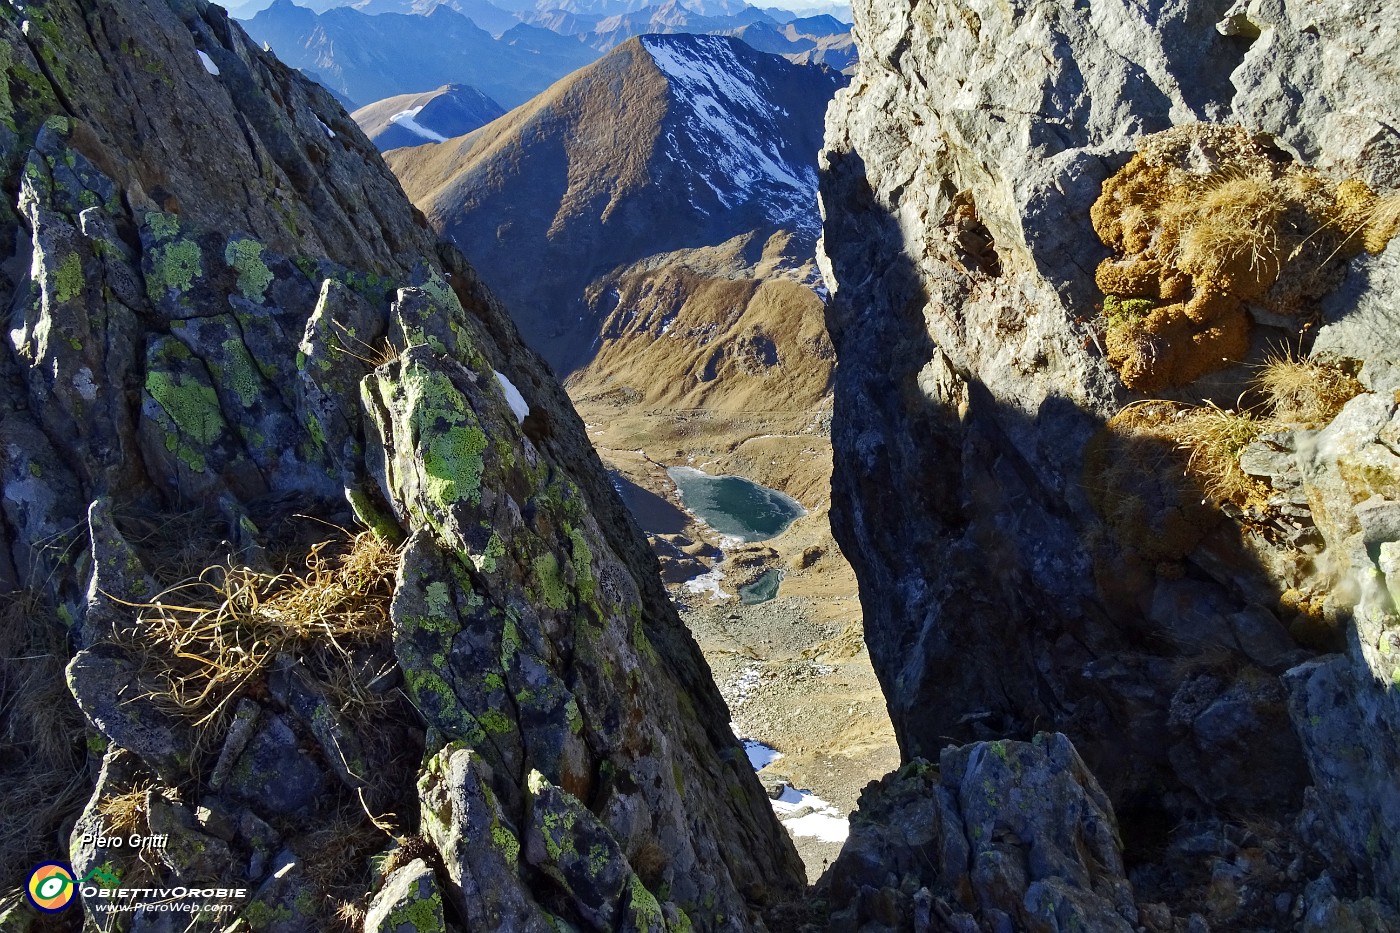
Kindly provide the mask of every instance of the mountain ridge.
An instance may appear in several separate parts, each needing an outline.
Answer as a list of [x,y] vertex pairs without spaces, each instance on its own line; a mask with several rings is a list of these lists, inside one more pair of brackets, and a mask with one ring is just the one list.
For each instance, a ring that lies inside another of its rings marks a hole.
[[494,101],[474,88],[458,84],[449,84],[428,93],[402,95],[385,99],[355,110],[351,116],[381,151],[408,146],[420,145],[427,141],[441,142],[452,137],[463,136],[503,115],[505,111]]
[[[391,153],[388,160],[416,203],[437,227],[458,241],[483,268],[493,269],[527,332],[561,373],[583,361],[597,333],[594,315],[581,304],[586,285],[598,274],[658,252],[712,245],[753,229],[771,233],[787,225],[809,244],[816,240],[815,167],[808,156],[827,99],[842,82],[834,73],[791,64],[725,37],[672,36],[635,38],[482,131],[452,142]],[[547,288],[533,276],[510,272],[525,255],[568,276]],[[764,87],[763,97],[747,85]]]

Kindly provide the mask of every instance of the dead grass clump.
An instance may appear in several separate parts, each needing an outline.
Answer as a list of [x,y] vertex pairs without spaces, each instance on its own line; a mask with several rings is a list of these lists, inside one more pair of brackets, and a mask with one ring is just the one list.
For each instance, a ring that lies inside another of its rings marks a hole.
[[142,660],[144,670],[155,684],[150,696],[172,712],[189,718],[197,727],[219,724],[235,699],[282,653],[299,653],[324,682],[337,682],[366,705],[376,701],[365,692],[350,649],[386,637],[390,629],[389,610],[399,558],[396,548],[368,530],[355,536],[344,554],[334,557],[335,541],[314,545],[306,561],[306,575],[261,573],[246,567],[209,567],[194,580],[167,589],[148,604],[144,604],[131,646]]
[[1181,412],[1170,424],[1170,431],[1180,447],[1189,454],[1187,469],[1200,482],[1207,497],[1218,503],[1231,502],[1241,505],[1267,497],[1261,484],[1244,473],[1240,466],[1240,454],[1264,431],[1261,422],[1250,414],[1225,410],[1211,404]]
[[0,750],[0,891],[19,885],[33,865],[61,848],[58,838],[61,827],[79,813],[92,787],[86,773],[85,722],[66,686],[64,672],[68,657],[67,632],[45,601],[31,591],[0,595]]
[[1208,177],[1199,198],[1193,201],[1193,216],[1184,224],[1171,257],[1172,265],[1198,280],[1212,280],[1228,284],[1229,290],[1241,296],[1262,291],[1278,277],[1282,265],[1280,221],[1288,205],[1285,195],[1286,188],[1267,170],[1257,167],[1252,170],[1226,169]]
[[1349,400],[1362,392],[1363,388],[1352,375],[1339,367],[1309,359],[1293,359],[1286,356],[1271,356],[1262,364],[1254,381],[1257,388],[1263,393],[1272,416],[1282,426],[1314,426],[1330,422]]
[[1378,197],[1356,179],[1339,183],[1262,145],[1239,127],[1195,123],[1142,138],[1135,158],[1105,183],[1090,213],[1095,230],[1115,254],[1101,263],[1094,276],[1104,298],[1102,310],[1106,357],[1127,387],[1149,394],[1185,385],[1243,359],[1249,350],[1252,321],[1247,305],[1260,307],[1276,317],[1297,319],[1299,328],[1317,300],[1341,282],[1345,261],[1364,248],[1378,252],[1400,227],[1400,194]]
[[147,826],[148,812],[147,794],[152,785],[148,782],[121,794],[104,798],[99,802],[97,810],[105,819],[104,825],[110,835],[123,835],[142,830]]
[[377,827],[357,805],[347,805],[334,813],[320,828],[301,837],[292,847],[304,857],[303,866],[308,881],[319,895],[319,918],[322,929],[359,929],[362,924],[372,886],[371,857],[382,851],[390,841],[384,831]]

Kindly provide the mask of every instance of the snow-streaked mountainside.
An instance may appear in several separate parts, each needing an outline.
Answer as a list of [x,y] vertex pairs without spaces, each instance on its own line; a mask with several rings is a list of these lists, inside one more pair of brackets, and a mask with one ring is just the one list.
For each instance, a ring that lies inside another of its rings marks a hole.
[[677,35],[634,38],[525,105],[462,139],[390,152],[386,157],[410,196],[437,228],[453,238],[503,297],[529,338],[561,374],[590,359],[602,320],[610,315],[600,283],[611,273],[658,254],[710,246],[753,233],[758,244],[785,230],[798,265],[812,254],[819,229],[815,162],[826,105],[845,79],[831,69],[796,65],[728,37]]
[[454,83],[424,94],[401,95],[376,102],[353,112],[351,116],[380,151],[432,142],[440,142],[472,132],[502,115],[504,111],[497,103],[474,88]]
[[[773,89],[752,55],[737,55],[734,41],[712,36],[669,37],[647,36],[640,41],[667,79],[676,109],[672,112],[661,152],[667,159],[687,165],[693,177],[689,190],[701,182],[710,189],[724,210],[755,202],[764,203],[768,219],[776,226],[791,225],[815,238],[821,227],[816,210],[817,174],[809,152],[797,151],[785,125],[793,114],[775,105]],[[692,198],[692,204],[704,212],[703,203]]]

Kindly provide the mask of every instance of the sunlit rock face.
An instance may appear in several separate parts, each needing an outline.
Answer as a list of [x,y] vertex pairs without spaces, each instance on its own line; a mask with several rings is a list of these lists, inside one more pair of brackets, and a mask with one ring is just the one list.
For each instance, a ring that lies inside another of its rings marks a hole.
[[[764,904],[799,889],[803,870],[727,725],[729,718],[701,656],[667,600],[646,544],[618,500],[562,390],[457,252],[437,241],[361,131],[332,97],[253,44],[219,7],[197,0],[55,0],[0,7],[0,156],[10,210],[0,231],[10,254],[0,279],[11,322],[0,367],[9,390],[0,428],[4,589],[28,593],[66,623],[67,683],[82,714],[71,739],[90,756],[89,799],[66,853],[44,850],[24,864],[51,857],[160,886],[208,878],[249,889],[238,913],[253,930],[329,929],[375,904],[375,916],[463,917],[475,928],[561,929],[750,929]],[[99,841],[116,818],[170,840],[158,860]],[[338,526],[373,528],[341,563]],[[245,672],[201,692],[212,668]],[[398,844],[401,854],[372,869],[369,856]],[[135,918],[92,916],[93,923],[127,929]],[[47,845],[58,823],[32,835]]]
[[[829,111],[822,183],[829,330],[837,351],[832,525],[860,580],[868,643],[905,757],[935,760],[946,742],[1021,737],[1049,727],[1068,734],[1116,806],[1136,896],[1227,922],[1238,912],[1292,929],[1298,912],[1395,887],[1396,855],[1380,839],[1400,800],[1380,773],[1395,767],[1400,710],[1391,676],[1396,620],[1385,577],[1400,464],[1384,440],[1394,435],[1396,247],[1312,260],[1332,282],[1302,318],[1274,313],[1254,295],[1236,362],[1166,393],[1181,406],[1235,406],[1270,349],[1309,353],[1355,373],[1362,391],[1331,423],[1264,425],[1243,458],[1261,498],[1257,512],[1210,501],[1170,433],[1153,427],[1107,361],[1098,265],[1113,255],[1096,234],[1090,208],[1151,134],[1200,121],[1241,125],[1280,173],[1292,161],[1384,197],[1398,183],[1394,14],[1374,3],[1363,14],[1341,4],[1157,2],[1141,8],[1049,2],[1013,4],[931,2],[855,5],[860,68]],[[1206,826],[1244,812],[1269,813],[1270,837],[1314,867],[1266,883],[1247,873],[1227,886],[1270,894],[1190,904],[1213,880],[1185,868],[1183,825]],[[1209,186],[1231,168],[1225,154],[1199,143],[1188,165]],[[1341,752],[1341,736],[1371,752],[1365,760]],[[1305,909],[1295,895],[1328,870]]]

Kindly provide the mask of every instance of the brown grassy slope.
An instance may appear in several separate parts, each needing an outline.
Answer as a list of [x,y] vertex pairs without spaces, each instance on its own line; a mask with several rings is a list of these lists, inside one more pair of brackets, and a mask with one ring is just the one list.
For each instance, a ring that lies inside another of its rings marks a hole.
[[[593,276],[653,251],[646,246],[651,219],[675,214],[682,192],[650,191],[645,199],[628,198],[651,183],[648,167],[667,106],[666,81],[635,40],[596,63],[570,75],[527,104],[462,139],[390,152],[385,156],[409,196],[436,228],[460,244],[488,283],[501,293],[526,338],[562,373],[571,367],[576,346],[592,341],[578,326],[578,297]],[[618,211],[630,202],[634,209]]]
[[[820,299],[801,281],[805,268],[786,252],[789,238],[779,233],[765,242],[751,234],[713,247],[675,252],[634,264],[599,281],[590,304],[617,302],[602,326],[603,339],[594,360],[567,383],[573,396],[609,391],[623,393],[638,409],[716,409],[765,415],[814,412],[828,390],[834,355],[825,332]],[[780,256],[796,267],[783,270],[772,267]],[[753,263],[745,264],[745,254],[763,250]]]

